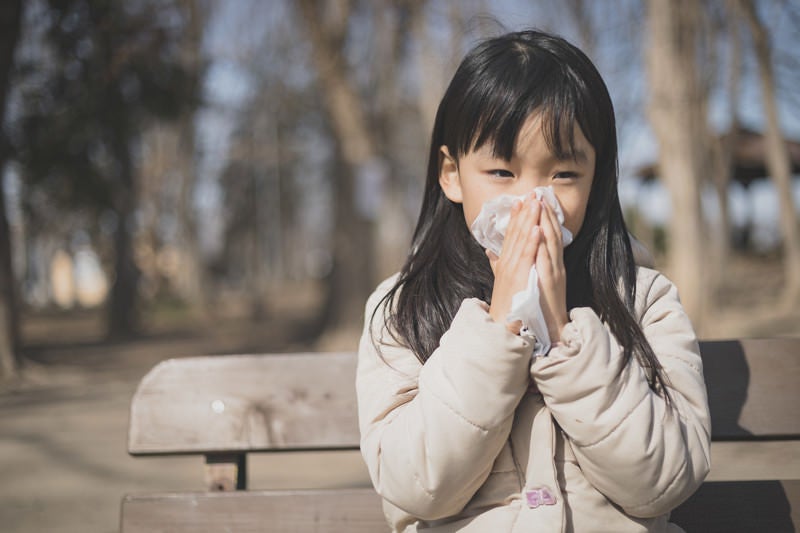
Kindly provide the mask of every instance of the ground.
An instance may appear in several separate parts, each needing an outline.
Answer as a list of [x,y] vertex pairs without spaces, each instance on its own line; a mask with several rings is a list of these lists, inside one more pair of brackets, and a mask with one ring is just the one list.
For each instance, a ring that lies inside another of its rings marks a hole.
[[[120,501],[124,494],[160,490],[202,490],[202,459],[194,457],[159,459],[130,458],[126,452],[128,406],[138,381],[151,367],[164,358],[184,355],[339,349],[355,349],[357,331],[341,331],[327,336],[311,347],[302,343],[303,326],[296,319],[302,310],[284,310],[280,313],[270,313],[258,323],[237,315],[200,324],[174,319],[148,325],[148,334],[129,342],[102,341],[100,315],[87,313],[25,315],[24,344],[27,361],[21,379],[0,384],[0,471],[5,482],[0,487],[0,524],[6,533],[61,533],[110,532],[118,530]],[[800,309],[777,306],[781,291],[781,268],[773,260],[738,260],[732,266],[720,308],[704,324],[703,338],[800,336]],[[369,479],[357,453],[336,452],[301,461],[296,455],[262,456],[250,460],[251,486],[255,488],[366,485]]]

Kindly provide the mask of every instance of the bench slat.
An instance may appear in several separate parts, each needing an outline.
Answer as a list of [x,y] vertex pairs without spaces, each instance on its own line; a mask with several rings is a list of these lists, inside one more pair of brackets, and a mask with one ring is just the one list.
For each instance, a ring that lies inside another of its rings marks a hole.
[[687,533],[751,533],[755,532],[790,533],[800,530],[800,480],[783,481],[707,482],[686,502],[671,513],[670,520],[684,528]]
[[800,436],[800,418],[798,411],[800,400],[800,338],[775,338],[771,339],[749,339],[738,341],[706,341],[701,343],[701,350],[712,418],[712,439],[717,440]]
[[800,480],[800,439],[796,440],[752,441],[717,441],[711,443],[711,470],[706,481],[787,480]]
[[132,400],[128,447],[131,455],[284,450],[340,449],[357,447],[359,440],[354,384],[356,359],[353,353],[299,354],[177,358],[161,362],[143,378]]
[[[133,455],[285,450],[353,449],[358,447],[359,439],[354,382],[356,359],[355,353],[295,354],[178,358],[158,364],[142,381],[132,401],[128,451]],[[712,438],[716,441],[800,436],[800,418],[796,408],[800,403],[800,339],[751,339],[739,341],[704,341],[701,346],[712,417]]]
[[126,496],[122,502],[121,533],[217,533],[221,531],[234,531],[238,533],[262,532],[281,533],[311,532],[318,533],[374,533],[389,530],[381,508],[380,497],[371,489],[338,489],[332,490],[271,491],[250,491],[207,493],[176,493]]

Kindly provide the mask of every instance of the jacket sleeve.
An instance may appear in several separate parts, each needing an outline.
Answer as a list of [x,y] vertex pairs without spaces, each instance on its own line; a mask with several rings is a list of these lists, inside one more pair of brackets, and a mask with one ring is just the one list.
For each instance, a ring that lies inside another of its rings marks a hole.
[[575,308],[570,313],[571,320],[562,331],[561,345],[553,349],[549,356],[532,363],[531,372],[549,409],[569,439],[584,475],[596,488],[632,516],[653,517],[668,513],[693,493],[703,481],[710,468],[710,420],[701,360],[695,333],[680,303],[675,286],[658,273],[647,282],[639,285],[639,289],[646,288],[641,321],[644,333],[666,374],[672,404],[650,389],[641,366],[634,360],[624,365],[623,351],[612,334],[590,308]]
[[507,332],[505,327],[493,322],[484,303],[473,298],[464,301],[433,354],[422,366],[412,352],[394,342],[384,326],[382,308],[377,310],[373,324],[372,314],[383,293],[380,287],[367,303],[365,326],[360,344],[356,382],[361,438],[361,450],[376,490],[389,503],[422,520],[433,520],[459,513],[489,475],[493,463],[508,437],[516,407],[528,386],[531,346],[526,340]]

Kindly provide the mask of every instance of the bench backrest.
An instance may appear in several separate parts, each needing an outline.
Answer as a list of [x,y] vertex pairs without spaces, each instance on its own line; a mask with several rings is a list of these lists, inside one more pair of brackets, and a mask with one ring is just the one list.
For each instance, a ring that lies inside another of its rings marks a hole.
[[[359,441],[354,383],[356,353],[297,353],[293,354],[192,357],[167,360],[154,367],[142,380],[132,400],[128,449],[131,455],[197,454],[291,450],[357,449]],[[800,339],[752,339],[737,341],[704,341],[701,347],[712,415],[713,440],[800,436],[800,419],[797,409],[800,402]]]
[[354,382],[356,359],[353,353],[296,353],[298,354],[218,356],[171,359],[158,364],[143,378],[132,401],[128,448],[131,455],[164,455],[168,454],[341,449],[357,447],[359,440]]
[[[355,353],[299,353],[295,354],[196,357],[173,359],[159,364],[144,377],[132,401],[128,449],[132,455],[204,454],[207,462],[207,485],[209,490],[246,489],[246,452],[358,449],[359,439],[354,383],[356,360]],[[800,339],[757,339],[737,341],[710,341],[701,343],[715,441],[781,440],[800,439],[800,419],[796,410],[800,402]],[[127,533],[154,528],[154,522],[170,522],[164,530],[181,531],[179,524],[188,520],[194,531],[200,522],[212,524],[223,506],[230,514],[232,504],[246,521],[268,516],[266,499],[287,497],[286,493],[257,491],[222,494],[167,495],[157,498],[127,497],[123,505],[123,531]],[[365,530],[385,530],[378,497],[367,488],[349,491],[294,491],[290,494],[321,518],[313,531],[336,531],[344,523],[361,524]],[[713,520],[714,513],[701,506],[696,510],[683,511],[682,525]],[[289,506],[279,505],[282,519],[289,522],[286,531],[301,530]],[[145,520],[140,530],[130,525],[133,519]],[[731,501],[712,494],[723,508]],[[791,490],[796,491],[800,483],[791,482]],[[355,532],[362,526],[344,527]],[[794,515],[800,506],[794,501]]]

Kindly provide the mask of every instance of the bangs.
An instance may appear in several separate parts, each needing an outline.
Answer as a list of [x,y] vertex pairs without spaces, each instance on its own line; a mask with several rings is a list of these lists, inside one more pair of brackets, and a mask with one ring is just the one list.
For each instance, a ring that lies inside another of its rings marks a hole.
[[591,98],[580,78],[549,54],[534,58],[529,56],[529,51],[519,47],[513,55],[507,52],[501,56],[485,54],[485,60],[473,66],[480,71],[480,83],[474,83],[453,103],[449,132],[453,137],[444,143],[456,149],[457,158],[487,145],[491,147],[493,156],[507,161],[511,159],[521,129],[532,114],[540,114],[542,132],[549,149],[557,159],[574,159],[576,150],[574,129],[577,124],[589,142],[597,149],[594,140],[596,136],[590,124],[583,123],[589,114],[582,111],[593,106],[584,100]]

